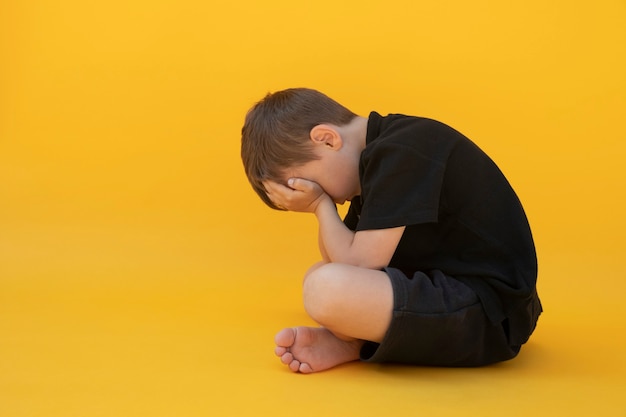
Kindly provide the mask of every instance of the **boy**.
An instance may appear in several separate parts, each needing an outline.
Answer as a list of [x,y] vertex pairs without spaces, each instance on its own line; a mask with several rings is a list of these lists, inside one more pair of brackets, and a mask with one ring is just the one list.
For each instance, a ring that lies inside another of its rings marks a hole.
[[[303,287],[304,309],[321,327],[286,328],[275,335],[275,353],[292,371],[304,373],[318,372],[349,361],[394,362],[435,366],[480,366],[514,358],[534,329],[542,308],[535,289],[537,270],[535,249],[526,216],[516,195],[496,165],[470,140],[446,125],[429,119],[399,115],[361,117],[318,91],[300,88],[270,93],[248,112],[242,132],[242,158],[248,179],[262,200],[274,209],[313,213],[319,224],[319,246],[323,261],[311,267],[305,276]],[[345,220],[340,219],[335,205],[351,201]]]

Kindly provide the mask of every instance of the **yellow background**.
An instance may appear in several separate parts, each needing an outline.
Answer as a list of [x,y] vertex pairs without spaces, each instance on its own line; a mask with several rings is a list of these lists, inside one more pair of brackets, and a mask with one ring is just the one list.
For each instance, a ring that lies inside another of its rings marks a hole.
[[[231,1],[155,0],[151,1],[3,0],[0,4],[0,417],[269,415],[332,416],[371,415],[486,416],[569,415],[626,416],[626,269],[624,262],[626,153],[626,1],[433,1]],[[282,327],[309,323],[299,301],[301,276],[309,264],[317,260],[314,219],[305,215],[273,212],[262,205],[245,180],[239,157],[239,133],[246,110],[267,92],[296,85],[320,89],[360,114],[400,112],[437,118],[466,133],[495,159],[520,194],[533,227],[540,261],[539,289],[546,309],[535,335],[516,360],[482,369],[446,369],[350,364],[325,373],[307,376],[290,374],[273,355],[273,334]]]

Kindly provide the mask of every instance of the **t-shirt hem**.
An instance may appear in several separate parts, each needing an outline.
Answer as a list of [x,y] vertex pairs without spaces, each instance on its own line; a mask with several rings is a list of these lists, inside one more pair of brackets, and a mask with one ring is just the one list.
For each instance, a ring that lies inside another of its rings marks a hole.
[[370,230],[377,229],[382,229],[428,223],[437,223],[438,219],[438,210],[429,210],[416,213],[410,216],[402,217],[395,216],[384,218],[368,218],[364,221],[359,221],[356,228],[356,231]]

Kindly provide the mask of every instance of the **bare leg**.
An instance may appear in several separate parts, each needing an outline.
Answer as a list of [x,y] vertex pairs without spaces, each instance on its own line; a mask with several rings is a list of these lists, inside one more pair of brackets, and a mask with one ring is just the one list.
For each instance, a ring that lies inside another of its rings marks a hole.
[[340,264],[317,264],[306,274],[304,286],[304,304],[309,315],[323,327],[316,328],[304,327],[284,329],[275,336],[277,346],[275,352],[292,371],[305,373],[318,372],[359,358],[359,351],[365,340],[378,342],[382,341],[391,320],[393,304],[393,291],[388,277],[384,272]]

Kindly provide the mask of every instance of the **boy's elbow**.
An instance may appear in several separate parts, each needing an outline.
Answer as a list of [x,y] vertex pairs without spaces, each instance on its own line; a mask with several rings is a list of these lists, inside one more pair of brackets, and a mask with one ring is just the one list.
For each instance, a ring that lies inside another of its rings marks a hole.
[[363,256],[348,256],[342,257],[338,257],[338,259],[333,259],[332,261],[337,263],[341,263],[350,265],[366,269],[381,270],[389,265],[389,261],[385,261],[371,257]]
[[354,261],[354,265],[363,268],[375,270],[381,270],[389,265],[392,256],[387,256],[387,255],[378,250],[362,250],[364,248],[360,248],[361,250],[354,250],[352,254]]
[[389,265],[387,264],[389,263],[385,263],[379,262],[377,263],[373,262],[369,262],[365,261],[360,264],[359,267],[367,269],[376,270],[381,270]]

